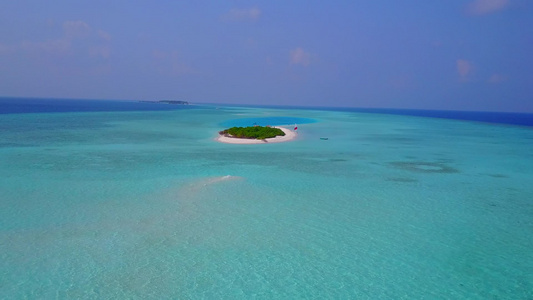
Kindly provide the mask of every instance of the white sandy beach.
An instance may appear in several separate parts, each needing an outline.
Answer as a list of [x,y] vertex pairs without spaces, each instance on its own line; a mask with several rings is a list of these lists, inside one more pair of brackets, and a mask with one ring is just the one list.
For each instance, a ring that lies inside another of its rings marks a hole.
[[269,138],[264,140],[250,139],[236,138],[228,137],[221,135],[215,140],[223,143],[240,144],[260,144],[273,143],[286,142],[292,140],[298,136],[296,132],[284,127],[275,126],[274,128],[278,128],[282,130],[285,134],[285,136],[278,136],[273,138]]

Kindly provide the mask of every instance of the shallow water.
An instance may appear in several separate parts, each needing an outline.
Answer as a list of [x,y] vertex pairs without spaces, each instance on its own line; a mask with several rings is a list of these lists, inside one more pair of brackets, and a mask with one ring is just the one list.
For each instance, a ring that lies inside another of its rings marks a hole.
[[[150,112],[108,112],[0,115],[0,122],[0,298],[130,298],[149,299],[172,298],[248,298],[467,299],[529,299],[533,297],[533,185],[533,131],[528,128],[439,119],[347,112],[224,107]],[[214,142],[218,130],[236,118],[312,118],[316,123],[298,124],[299,136],[295,141],[277,144],[237,145]]]

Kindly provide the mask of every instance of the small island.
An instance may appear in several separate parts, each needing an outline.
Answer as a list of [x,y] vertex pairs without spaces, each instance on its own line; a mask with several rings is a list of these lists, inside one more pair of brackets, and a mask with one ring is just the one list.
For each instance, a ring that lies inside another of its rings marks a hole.
[[285,142],[293,139],[296,137],[296,133],[286,128],[281,127],[259,126],[251,126],[249,127],[234,127],[220,131],[217,141],[225,143],[240,144],[274,143],[281,142]]
[[240,138],[249,139],[256,139],[263,140],[269,138],[273,138],[277,136],[285,136],[285,133],[280,129],[267,126],[263,127],[264,126],[251,126],[249,127],[233,127],[219,132],[219,134],[224,135],[228,137]]

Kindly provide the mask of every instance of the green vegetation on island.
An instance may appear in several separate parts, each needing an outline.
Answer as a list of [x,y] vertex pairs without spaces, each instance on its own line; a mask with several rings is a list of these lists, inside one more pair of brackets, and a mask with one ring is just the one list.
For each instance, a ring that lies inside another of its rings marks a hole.
[[251,126],[249,127],[233,127],[219,132],[220,134],[237,138],[256,139],[261,139],[272,138],[278,136],[285,136],[285,133],[280,129],[267,126],[266,127],[260,126]]

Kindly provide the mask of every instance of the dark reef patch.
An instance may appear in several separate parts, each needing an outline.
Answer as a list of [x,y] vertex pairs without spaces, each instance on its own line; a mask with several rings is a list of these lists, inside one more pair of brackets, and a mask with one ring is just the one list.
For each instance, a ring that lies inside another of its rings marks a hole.
[[329,159],[329,161],[334,162],[344,162],[348,161],[347,159],[337,158],[331,158],[333,159]]
[[502,174],[486,174],[489,176],[495,178],[509,178],[509,176]]
[[399,162],[394,162],[390,163],[393,167],[402,169],[415,172],[428,173],[459,173],[459,170],[449,166],[443,163],[433,162],[405,162],[401,161]]
[[385,179],[388,181],[395,182],[407,183],[411,183],[418,182],[418,180],[410,178],[407,178],[397,177],[395,178],[389,178]]

